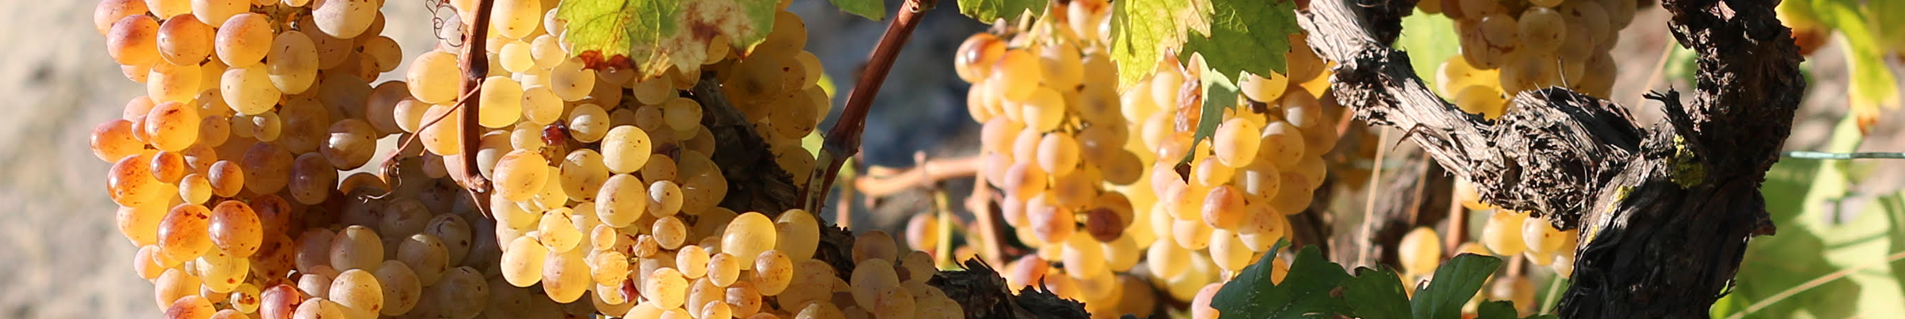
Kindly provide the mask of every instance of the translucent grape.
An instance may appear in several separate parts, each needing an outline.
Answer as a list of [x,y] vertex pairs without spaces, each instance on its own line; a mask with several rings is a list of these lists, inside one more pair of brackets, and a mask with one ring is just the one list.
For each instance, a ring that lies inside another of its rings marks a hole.
[[594,282],[590,279],[591,273],[585,261],[581,250],[571,250],[566,252],[550,252],[543,267],[541,284],[544,292],[552,300],[563,303],[573,302],[577,300],[592,287]]
[[736,263],[742,269],[751,269],[757,256],[767,250],[774,249],[778,235],[775,224],[764,215],[756,212],[749,212],[738,216],[729,222],[725,232],[721,238],[721,252],[737,257]]
[[310,88],[315,81],[320,61],[318,49],[310,36],[305,31],[280,33],[272,42],[272,49],[266,56],[266,70],[272,83],[282,92],[289,94],[301,93]]
[[522,85],[514,80],[504,76],[491,76],[484,80],[479,98],[480,103],[479,122],[482,126],[490,128],[504,128],[515,124],[523,115],[524,91]]

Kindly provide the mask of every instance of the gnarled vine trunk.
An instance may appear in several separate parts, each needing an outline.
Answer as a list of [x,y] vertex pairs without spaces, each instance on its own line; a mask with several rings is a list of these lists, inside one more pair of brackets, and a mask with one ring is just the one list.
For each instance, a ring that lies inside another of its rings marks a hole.
[[1484,201],[1510,209],[1535,211],[1563,229],[1582,229],[1572,287],[1564,294],[1558,311],[1565,318],[1701,318],[1731,283],[1750,237],[1774,233],[1758,189],[1786,136],[1805,85],[1797,67],[1801,59],[1787,29],[1774,16],[1776,1],[1666,0],[1661,4],[1674,15],[1670,26],[1678,41],[1698,52],[1698,83],[1692,105],[1681,106],[1676,92],[1648,95],[1666,110],[1667,122],[1647,126],[1637,124],[1621,105],[1555,87],[1518,94],[1513,111],[1494,121],[1467,114],[1437,98],[1414,73],[1406,54],[1388,47],[1400,33],[1400,18],[1412,12],[1414,0],[1315,0],[1301,24],[1311,32],[1309,43],[1338,65],[1331,85],[1339,101],[1369,123],[1398,127],[1452,173],[1477,181]]

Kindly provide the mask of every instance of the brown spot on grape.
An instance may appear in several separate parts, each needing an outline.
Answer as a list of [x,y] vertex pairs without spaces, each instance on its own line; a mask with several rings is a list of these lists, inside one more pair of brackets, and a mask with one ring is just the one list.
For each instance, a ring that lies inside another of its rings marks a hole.
[[1085,224],[1087,232],[1100,242],[1110,242],[1119,238],[1122,232],[1126,227],[1126,222],[1114,211],[1108,208],[1100,208],[1090,209],[1086,214]]

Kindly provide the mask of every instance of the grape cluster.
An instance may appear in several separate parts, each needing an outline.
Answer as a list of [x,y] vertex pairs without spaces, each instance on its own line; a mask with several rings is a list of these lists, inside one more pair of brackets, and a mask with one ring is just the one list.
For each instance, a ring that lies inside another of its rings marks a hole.
[[1593,96],[1606,98],[1610,95],[1618,67],[1609,52],[1620,40],[1619,30],[1630,24],[1640,4],[1633,0],[1433,0],[1418,3],[1418,8],[1429,13],[1439,13],[1455,20],[1461,51],[1460,55],[1443,62],[1438,70],[1438,91],[1465,111],[1493,118],[1503,114],[1509,99],[1521,91],[1550,87],[1564,87]]
[[[148,84],[147,94],[129,101],[122,118],[99,124],[91,138],[94,154],[112,164],[107,192],[118,205],[118,229],[139,248],[133,268],[155,284],[155,301],[168,318],[508,318],[603,314],[635,318],[963,318],[957,303],[924,282],[937,270],[924,252],[902,252],[884,232],[861,235],[854,248],[855,272],[835,275],[833,266],[814,258],[822,221],[802,210],[739,213],[717,205],[728,195],[728,181],[712,159],[716,138],[704,121],[703,104],[682,94],[709,72],[798,184],[813,169],[814,155],[799,146],[829,110],[829,97],[819,87],[819,59],[805,51],[806,26],[781,3],[772,32],[744,58],[723,39],[710,41],[705,60],[645,78],[626,68],[594,68],[561,44],[565,21],[556,18],[553,0],[496,0],[482,51],[491,63],[478,95],[462,96],[464,49],[448,43],[413,58],[403,80],[371,84],[380,73],[394,71],[404,55],[394,41],[381,35],[380,0],[103,0],[94,15],[109,52],[131,79]],[[474,197],[453,180],[472,155],[476,174],[494,183],[490,193]],[[476,107],[479,148],[464,150],[458,107]],[[467,27],[477,1],[448,1]],[[401,143],[394,156],[374,161],[379,139]]]
[[[1481,230],[1479,241],[1463,243],[1445,256],[1468,254],[1499,256],[1520,256],[1530,264],[1538,266],[1548,266],[1559,278],[1570,278],[1573,268],[1573,252],[1579,242],[1578,230],[1561,231],[1542,218],[1531,218],[1528,213],[1500,209],[1480,202],[1474,186],[1465,180],[1458,180],[1455,197],[1466,209],[1489,215]],[[1430,280],[1445,255],[1441,237],[1432,228],[1420,227],[1406,234],[1395,248],[1403,272],[1398,275],[1406,283]],[[1493,277],[1486,294],[1476,296],[1476,302],[1483,299],[1512,301],[1522,314],[1530,314],[1535,307],[1533,282],[1524,274]]]
[[[968,111],[981,126],[983,178],[1001,191],[1000,211],[1020,242],[1038,251],[1009,262],[1004,273],[1009,284],[1020,289],[1037,283],[1063,297],[1082,301],[1095,318],[1150,314],[1158,297],[1191,300],[1214,293],[1216,285],[1255,261],[1288,232],[1288,215],[1305,211],[1328,170],[1322,158],[1336,143],[1334,103],[1322,103],[1325,63],[1311,51],[1301,34],[1291,36],[1287,73],[1242,74],[1240,105],[1214,118],[1201,118],[1203,57],[1194,54],[1187,65],[1172,57],[1159,61],[1153,75],[1123,90],[1108,52],[1109,4],[1101,0],[1078,0],[1051,6],[1041,20],[1009,34],[978,33],[968,38],[958,50],[954,68],[972,85],[968,97]],[[1221,123],[1210,137],[1198,140],[1194,133],[1201,120]]]

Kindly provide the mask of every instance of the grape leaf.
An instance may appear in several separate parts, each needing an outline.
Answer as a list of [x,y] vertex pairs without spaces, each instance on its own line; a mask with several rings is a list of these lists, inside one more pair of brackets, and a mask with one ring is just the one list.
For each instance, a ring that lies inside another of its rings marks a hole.
[[[1854,173],[1858,161],[1832,161],[1784,158],[1769,169],[1760,192],[1766,195],[1766,210],[1774,223],[1780,226],[1780,235],[1751,240],[1741,262],[1736,285],[1729,295],[1714,307],[1714,317],[1724,317],[1745,310],[1746,305],[1767,301],[1797,286],[1815,285],[1771,303],[1743,318],[1773,318],[1816,317],[1820,318],[1891,317],[1905,311],[1905,304],[1900,304],[1905,262],[1890,260],[1887,256],[1905,250],[1905,193],[1863,194],[1852,187],[1863,174]],[[1834,129],[1829,142],[1819,150],[1830,152],[1846,152],[1858,150],[1863,138],[1854,117],[1846,117]],[[1862,269],[1845,273],[1845,277],[1816,284],[1807,283],[1854,267]],[[1856,212],[1848,211],[1860,206],[1865,208]]]
[[[1210,0],[1114,0],[1111,21],[1111,57],[1119,72],[1118,82],[1121,92],[1152,73],[1159,58],[1165,53],[1179,49],[1185,43],[1188,30],[1202,30],[1205,34],[1209,33]],[[1215,0],[1220,1],[1258,1],[1254,0]]]
[[1353,302],[1347,302],[1350,316],[1368,319],[1407,319],[1412,317],[1407,298],[1401,280],[1393,270],[1384,267],[1379,269],[1357,268],[1358,275],[1345,283],[1345,299]]
[[846,12],[864,17],[868,19],[878,21],[883,19],[886,13],[884,1],[880,0],[829,0],[837,7]]
[[1284,53],[1290,50],[1289,36],[1300,31],[1295,19],[1295,4],[1286,0],[1210,0],[1211,14],[1207,30],[1200,31],[1201,35],[1188,36],[1184,44],[1184,49],[1178,52],[1180,61],[1189,61],[1193,54],[1201,54],[1211,68],[1224,75],[1238,75],[1240,71],[1260,75],[1272,72],[1285,73],[1287,67]]
[[983,23],[990,23],[1001,18],[1011,21],[1019,19],[1020,15],[1029,13],[1036,16],[1044,11],[1048,2],[1047,0],[958,0],[958,5],[961,13],[973,18]]
[[1868,21],[1859,8],[1860,0],[1811,0],[1811,6],[1826,25],[1838,30],[1847,46],[1845,51],[1850,80],[1848,99],[1851,105],[1851,111],[1858,119],[1861,130],[1869,132],[1872,124],[1876,123],[1881,107],[1889,109],[1897,107],[1900,101],[1897,89],[1897,80],[1885,63],[1878,36],[1868,25]]
[[573,55],[580,57],[592,68],[632,67],[644,78],[659,76],[671,66],[686,68],[698,67],[705,59],[707,45],[719,35],[724,35],[735,48],[748,48],[763,41],[772,27],[777,8],[775,0],[563,0],[558,7],[557,18],[567,21],[564,39]]
[[[1214,134],[1222,119],[1225,111],[1235,107],[1240,90],[1230,78],[1221,73],[1207,69],[1202,72],[1201,84],[1203,91],[1199,122],[1193,136],[1193,146]],[[1196,152],[1189,152],[1181,162],[1189,162]]]
[[1482,286],[1489,275],[1493,274],[1502,262],[1498,258],[1471,254],[1463,254],[1453,258],[1436,268],[1434,279],[1425,287],[1419,289],[1413,294],[1417,297],[1411,301],[1413,317],[1417,319],[1461,319],[1461,308]]
[[1260,261],[1245,268],[1237,277],[1223,285],[1213,299],[1211,306],[1219,311],[1221,319],[1240,318],[1331,318],[1330,314],[1340,313],[1343,301],[1333,295],[1342,283],[1350,278],[1341,266],[1327,260],[1315,246],[1303,248],[1294,258],[1286,276],[1281,284],[1271,283],[1271,266],[1275,253],[1265,254]]

